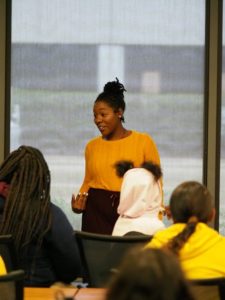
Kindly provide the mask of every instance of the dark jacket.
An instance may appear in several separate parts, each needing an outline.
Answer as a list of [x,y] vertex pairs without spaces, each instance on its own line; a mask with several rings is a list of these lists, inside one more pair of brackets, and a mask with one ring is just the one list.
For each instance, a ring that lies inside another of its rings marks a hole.
[[77,245],[73,236],[73,229],[66,216],[62,210],[57,206],[51,203],[52,217],[52,227],[45,237],[41,247],[37,248],[35,243],[30,244],[23,251],[22,257],[19,260],[19,268],[24,269],[26,274],[25,281],[25,286],[49,286],[55,282],[59,282],[69,283],[77,278],[81,276],[81,264]]

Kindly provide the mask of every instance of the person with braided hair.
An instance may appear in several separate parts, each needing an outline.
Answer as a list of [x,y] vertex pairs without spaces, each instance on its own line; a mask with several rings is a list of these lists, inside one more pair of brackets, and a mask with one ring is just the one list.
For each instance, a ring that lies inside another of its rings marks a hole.
[[[153,140],[148,134],[126,129],[123,125],[125,108],[124,93],[126,90],[123,84],[117,79],[105,84],[103,92],[99,94],[93,105],[94,122],[101,134],[87,143],[85,150],[85,175],[83,183],[77,196],[73,192],[72,199],[72,210],[79,213],[82,212],[82,230],[94,233],[107,234],[111,235],[115,223],[118,217],[117,209],[119,202],[119,198],[122,179],[116,175],[114,166],[117,161],[125,160],[129,160],[133,161],[135,166],[138,166],[145,161],[150,160],[160,165],[160,159],[157,148]],[[77,209],[79,203],[86,201],[86,208],[82,210]]]
[[73,234],[73,229],[67,218],[61,209],[55,205],[50,200],[50,173],[46,162],[42,154],[38,149],[28,146],[21,146],[7,157],[0,167],[0,189],[1,199],[4,203],[1,208],[0,231],[0,235],[11,234],[13,238],[18,259],[19,267],[25,270],[25,286],[49,286],[55,282],[59,281],[68,283],[76,279],[81,273],[80,259],[78,249]]
[[164,248],[174,253],[180,259],[182,267],[186,274],[187,278],[192,279],[212,278],[219,277],[225,277],[225,262],[224,258],[225,248],[225,237],[221,235],[207,224],[212,221],[215,215],[215,210],[212,203],[212,197],[208,189],[201,183],[194,181],[188,181],[182,183],[176,187],[170,198],[170,203],[169,207],[171,216],[173,220],[174,224],[163,230],[156,233],[151,241],[146,246],[146,248]]

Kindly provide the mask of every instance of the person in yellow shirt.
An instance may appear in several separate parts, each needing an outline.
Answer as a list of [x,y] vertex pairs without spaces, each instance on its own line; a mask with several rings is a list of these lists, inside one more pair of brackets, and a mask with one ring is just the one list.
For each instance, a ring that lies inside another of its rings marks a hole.
[[0,275],[3,275],[7,273],[6,270],[5,264],[1,256],[0,257]]
[[183,269],[188,279],[195,279],[219,277],[225,277],[225,262],[224,258],[225,248],[225,238],[206,224],[214,219],[215,211],[212,204],[212,197],[208,189],[203,185],[195,181],[188,181],[180,184],[173,192],[170,199],[170,211],[174,224],[163,230],[156,233],[151,241],[146,246],[146,248],[165,248],[171,251],[179,257]]
[[85,175],[83,183],[77,196],[74,193],[72,197],[72,208],[74,212],[79,212],[76,208],[76,204],[79,200],[83,200],[87,199],[86,207],[82,216],[82,230],[94,233],[111,234],[115,223],[118,217],[117,209],[119,202],[120,189],[122,182],[122,178],[117,176],[115,169],[115,163],[119,161],[126,160],[132,161],[135,167],[139,166],[145,161],[151,161],[160,165],[160,160],[157,148],[153,140],[148,134],[126,129],[123,125],[125,108],[124,93],[126,90],[116,77],[116,81],[106,83],[103,92],[99,94],[94,103],[93,111],[95,123],[102,135],[95,138],[87,143],[85,151]]

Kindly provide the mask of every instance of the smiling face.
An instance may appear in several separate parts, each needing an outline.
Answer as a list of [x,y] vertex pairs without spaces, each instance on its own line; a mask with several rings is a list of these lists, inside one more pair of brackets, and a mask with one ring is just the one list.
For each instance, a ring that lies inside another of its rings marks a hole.
[[109,140],[116,138],[117,134],[121,134],[120,133],[123,128],[121,122],[122,111],[120,109],[116,111],[104,101],[98,101],[94,103],[93,111],[94,117],[94,121],[99,130],[104,138],[106,138]]

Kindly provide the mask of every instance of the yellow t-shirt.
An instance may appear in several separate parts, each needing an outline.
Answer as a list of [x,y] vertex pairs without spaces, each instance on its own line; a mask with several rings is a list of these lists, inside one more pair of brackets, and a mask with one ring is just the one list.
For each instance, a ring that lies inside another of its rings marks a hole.
[[1,256],[0,257],[0,275],[3,275],[7,273],[6,270],[5,264]]
[[157,148],[153,140],[148,134],[134,131],[127,137],[122,139],[110,141],[104,140],[101,136],[93,139],[87,144],[85,151],[85,160],[86,164],[85,171],[85,178],[79,192],[87,192],[89,188],[95,188],[113,191],[120,191],[122,182],[122,178],[119,178],[116,174],[115,163],[121,160],[129,160],[133,162],[135,167],[139,167],[142,162],[151,160],[155,163],[160,164],[160,159]]

